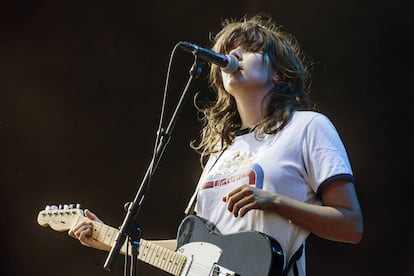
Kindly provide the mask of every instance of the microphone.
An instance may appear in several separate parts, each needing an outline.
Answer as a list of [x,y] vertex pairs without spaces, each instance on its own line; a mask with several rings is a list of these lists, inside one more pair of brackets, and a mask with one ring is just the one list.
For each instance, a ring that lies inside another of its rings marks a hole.
[[228,73],[232,73],[239,69],[238,59],[232,55],[223,55],[210,50],[188,42],[180,42],[180,47],[189,52],[193,53],[193,55],[197,56],[206,61],[214,64],[219,66],[223,72]]

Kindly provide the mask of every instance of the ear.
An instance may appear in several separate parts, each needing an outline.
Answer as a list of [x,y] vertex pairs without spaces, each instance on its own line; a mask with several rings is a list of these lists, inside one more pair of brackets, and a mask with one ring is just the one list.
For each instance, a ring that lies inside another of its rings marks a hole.
[[279,83],[280,79],[279,73],[278,72],[274,70],[272,73],[272,81],[275,85]]

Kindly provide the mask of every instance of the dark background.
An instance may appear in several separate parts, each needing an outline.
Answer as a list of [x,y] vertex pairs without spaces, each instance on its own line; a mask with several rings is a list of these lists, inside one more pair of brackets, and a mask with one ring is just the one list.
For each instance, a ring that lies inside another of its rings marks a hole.
[[[412,170],[413,158],[411,131],[413,124],[412,100],[413,47],[413,5],[411,1],[335,1],[329,0],[307,1],[243,1],[239,0],[225,1],[77,1],[19,1],[3,0],[0,6],[0,174],[3,220],[1,229],[2,253],[0,273],[6,275],[122,275],[124,259],[118,258],[112,273],[102,269],[107,253],[83,247],[68,235],[37,225],[37,214],[48,204],[80,203],[82,207],[93,209],[108,225],[119,226],[124,216],[123,204],[134,197],[150,159],[156,131],[169,58],[174,45],[183,39],[209,48],[209,34],[218,31],[222,19],[265,12],[270,14],[300,41],[307,54],[317,62],[314,70],[312,96],[320,111],[328,115],[336,126],[347,148],[357,180],[356,186],[365,219],[365,235],[360,245],[341,244],[311,236],[308,243],[307,258],[309,275],[414,275],[412,230],[413,208]],[[188,98],[180,115],[169,144],[145,199],[140,216],[144,239],[173,238],[200,172],[198,155],[189,148],[189,142],[198,137],[199,125],[192,100]],[[191,54],[178,51],[173,66],[170,88],[169,110],[173,109],[187,79],[192,60]],[[140,262],[138,275],[165,275],[155,269]],[[207,92],[206,80],[199,79],[192,90],[191,97],[197,91]]]

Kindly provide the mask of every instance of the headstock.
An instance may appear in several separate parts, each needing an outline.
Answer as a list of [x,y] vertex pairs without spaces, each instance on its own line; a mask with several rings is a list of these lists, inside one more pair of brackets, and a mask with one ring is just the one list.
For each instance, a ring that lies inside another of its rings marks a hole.
[[83,212],[80,208],[80,204],[67,204],[63,205],[58,206],[54,205],[50,206],[48,205],[44,210],[40,211],[37,218],[38,224],[45,227],[50,226],[52,229],[60,232],[69,230],[72,226],[79,218],[81,216],[83,216]]

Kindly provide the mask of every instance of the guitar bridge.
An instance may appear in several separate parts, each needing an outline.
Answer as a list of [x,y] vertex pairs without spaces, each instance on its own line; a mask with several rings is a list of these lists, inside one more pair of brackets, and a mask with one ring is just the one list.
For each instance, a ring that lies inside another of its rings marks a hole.
[[210,273],[209,276],[239,276],[235,272],[225,268],[217,264],[214,264]]

